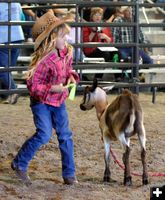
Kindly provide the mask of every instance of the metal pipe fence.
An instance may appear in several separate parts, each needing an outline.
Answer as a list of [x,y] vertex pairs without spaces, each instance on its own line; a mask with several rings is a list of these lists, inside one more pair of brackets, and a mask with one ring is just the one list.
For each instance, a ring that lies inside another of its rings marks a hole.
[[[78,55],[77,48],[92,47],[132,47],[134,52],[133,63],[106,63],[86,64],[77,59],[75,61],[73,64],[74,70],[91,69],[102,69],[116,67],[124,68],[128,68],[132,69],[132,84],[128,82],[128,86],[126,83],[114,83],[116,87],[125,87],[130,86],[128,87],[134,88],[134,92],[139,93],[139,87],[164,87],[165,83],[156,84],[150,83],[152,84],[140,84],[134,80],[138,80],[139,73],[139,69],[144,68],[163,68],[165,64],[154,64],[150,65],[146,64],[139,64],[139,48],[145,47],[164,48],[165,44],[152,44],[154,43],[146,44],[139,44],[138,35],[140,27],[165,27],[165,23],[159,23],[161,24],[153,23],[148,24],[144,23],[139,23],[139,9],[143,7],[149,8],[156,7],[165,7],[165,3],[157,3],[153,4],[147,3],[139,3],[139,1],[125,2],[120,1],[118,2],[98,1],[92,2],[88,1],[72,0],[65,0],[61,2],[61,0],[47,0],[45,4],[45,0],[1,0],[1,2],[9,3],[9,9],[8,18],[9,20],[4,22],[0,21],[0,27],[5,25],[9,27],[8,31],[9,39],[9,44],[0,44],[0,48],[8,48],[10,53],[12,48],[29,49],[33,49],[33,44],[10,44],[11,38],[11,26],[19,25],[23,26],[29,26],[29,27],[33,26],[34,22],[26,21],[11,21],[11,3],[25,3],[23,4],[29,3],[38,4],[38,6],[32,6],[23,8],[26,9],[31,9],[35,11],[40,9],[59,8],[76,8],[76,22],[69,23],[69,25],[76,28],[76,37],[75,44],[72,45],[75,49],[75,54]],[[78,42],[78,27],[85,27],[83,26],[96,27],[132,27],[134,30],[134,39],[133,43],[125,43],[121,44],[117,43],[112,43],[108,44],[102,43],[88,43]],[[100,23],[88,22],[78,22],[78,10],[79,8],[83,9],[85,7],[95,7],[97,6],[105,6],[103,7],[109,6],[113,7],[122,6],[130,6],[134,8],[134,21],[131,23],[108,23],[104,22]],[[9,68],[4,68],[0,67],[0,72],[25,71],[27,70],[28,66],[22,66],[24,67],[16,66],[10,66],[11,59],[9,55]],[[19,89],[11,90],[12,89],[4,90],[0,89],[0,94],[9,93],[7,94],[14,93],[23,93],[28,91],[23,89],[24,90]],[[51,3],[56,3],[56,6],[52,6]],[[57,5],[62,3],[64,5]],[[85,82],[81,82],[82,85]],[[39,5],[44,4],[46,5]]]

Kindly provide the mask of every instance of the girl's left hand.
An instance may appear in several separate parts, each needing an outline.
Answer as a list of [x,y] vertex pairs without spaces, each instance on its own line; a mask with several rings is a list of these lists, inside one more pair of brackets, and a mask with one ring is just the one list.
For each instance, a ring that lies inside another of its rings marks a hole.
[[72,83],[76,84],[76,80],[74,79],[73,75],[71,75],[68,80],[67,83],[67,85],[71,83]]

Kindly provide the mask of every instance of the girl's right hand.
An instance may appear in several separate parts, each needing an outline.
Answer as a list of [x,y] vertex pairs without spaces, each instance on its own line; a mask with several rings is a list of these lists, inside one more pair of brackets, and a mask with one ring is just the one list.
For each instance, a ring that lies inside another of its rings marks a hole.
[[62,85],[64,84],[61,84],[57,85],[52,85],[50,91],[53,92],[59,93],[64,92],[62,91],[66,88]]

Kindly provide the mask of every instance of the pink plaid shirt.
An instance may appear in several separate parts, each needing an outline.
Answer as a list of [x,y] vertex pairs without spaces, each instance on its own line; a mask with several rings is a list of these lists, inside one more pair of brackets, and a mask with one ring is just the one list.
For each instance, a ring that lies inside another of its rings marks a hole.
[[42,59],[39,62],[33,76],[28,80],[27,81],[27,86],[30,93],[30,96],[34,98],[36,100],[43,103],[58,107],[64,102],[68,95],[68,89],[67,89],[60,93],[51,92],[50,89],[52,85],[55,85],[63,83],[63,85],[66,85],[67,83],[68,78],[72,75],[73,75],[77,83],[79,81],[79,77],[77,73],[73,70],[72,66],[72,62],[73,58],[72,57],[66,62],[66,58],[67,48],[64,48],[66,49],[60,51],[60,58],[58,55],[56,50],[51,51],[51,52]]

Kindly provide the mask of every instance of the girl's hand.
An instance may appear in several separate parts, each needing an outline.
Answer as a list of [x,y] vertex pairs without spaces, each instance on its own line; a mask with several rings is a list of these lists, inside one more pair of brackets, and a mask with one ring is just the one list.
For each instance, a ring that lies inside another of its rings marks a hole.
[[68,80],[67,83],[67,85],[71,83],[72,83],[76,84],[76,80],[74,79],[73,75],[71,75]]
[[65,89],[63,85],[64,84],[61,84],[57,85],[52,85],[50,91],[53,92],[59,93],[63,92],[64,88]]

